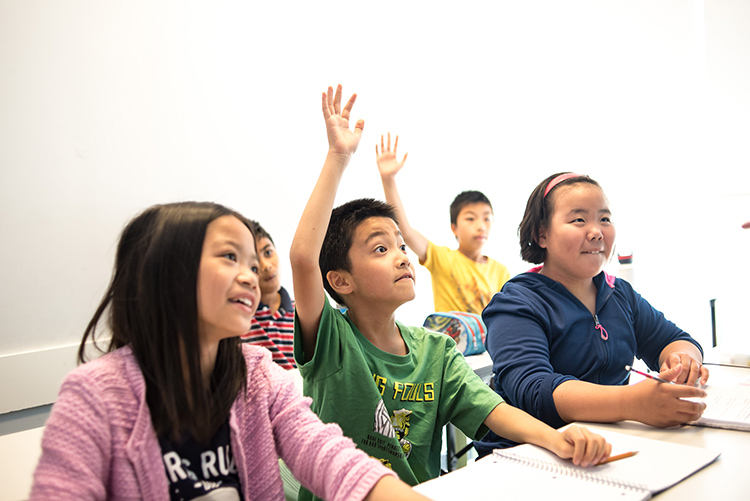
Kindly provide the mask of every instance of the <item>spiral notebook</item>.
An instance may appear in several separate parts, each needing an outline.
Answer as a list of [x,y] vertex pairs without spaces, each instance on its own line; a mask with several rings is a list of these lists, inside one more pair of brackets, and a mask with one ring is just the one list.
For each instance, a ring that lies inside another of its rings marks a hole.
[[468,466],[415,487],[418,492],[437,501],[463,499],[553,499],[557,501],[575,501],[613,499],[624,501],[645,500],[681,481],[714,461],[721,453],[708,449],[660,441],[616,432],[587,425],[588,428],[604,436],[613,446],[612,455],[633,451],[638,452],[635,456],[604,465],[584,468],[573,465],[572,461],[561,459],[544,449],[527,444],[507,449],[498,450]]
[[688,423],[694,425],[743,431],[750,431],[750,386],[743,385],[729,386],[709,385],[703,387],[707,393],[707,397],[703,399],[693,399],[706,402],[707,408],[698,420]]

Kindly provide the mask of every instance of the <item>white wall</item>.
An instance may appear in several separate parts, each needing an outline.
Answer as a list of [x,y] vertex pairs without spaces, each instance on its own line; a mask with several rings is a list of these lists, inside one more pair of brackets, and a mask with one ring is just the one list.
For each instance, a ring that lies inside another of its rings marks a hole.
[[[374,144],[387,130],[401,135],[400,150],[411,154],[399,181],[412,223],[439,244],[453,245],[448,218],[448,202],[462,189],[482,189],[493,202],[497,218],[487,251],[517,272],[527,268],[519,259],[516,231],[528,193],[547,174],[567,169],[588,173],[602,183],[616,211],[620,244],[635,252],[638,290],[703,342],[709,341],[708,300],[736,287],[735,274],[747,283],[750,234],[738,226],[750,218],[749,171],[750,4],[742,0],[516,1],[444,2],[328,2],[0,0],[0,376],[17,375],[18,353],[60,349],[64,373],[70,363],[68,345],[75,345],[107,284],[118,232],[132,215],[153,203],[189,199],[214,199],[261,221],[286,254],[301,211],[325,157],[326,142],[319,95],[327,86],[342,82],[345,91],[360,94],[353,116],[366,119],[365,136],[340,190],[338,201],[364,196],[383,197],[374,161]],[[18,401],[20,393],[40,404],[52,400],[60,377],[51,370],[49,387],[5,384],[0,392],[1,412],[29,405]],[[428,272],[418,268],[418,299],[400,310],[401,320],[419,324],[432,307]],[[285,262],[283,283],[291,288],[291,272]],[[36,362],[22,363],[36,373]]]

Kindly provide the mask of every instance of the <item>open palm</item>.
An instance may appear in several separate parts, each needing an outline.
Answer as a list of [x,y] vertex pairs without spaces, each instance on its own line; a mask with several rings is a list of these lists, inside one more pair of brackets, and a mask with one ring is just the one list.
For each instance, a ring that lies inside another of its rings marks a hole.
[[388,133],[387,147],[384,142],[384,138],[381,134],[381,146],[379,151],[376,144],[376,162],[381,176],[392,176],[399,172],[405,163],[408,153],[404,155],[403,159],[399,162],[397,158],[398,135],[395,139],[393,150],[391,152],[391,142],[390,133]]
[[322,100],[322,106],[326,125],[329,144],[329,148],[335,153],[349,155],[353,154],[356,150],[360,141],[364,125],[364,120],[358,120],[353,131],[349,129],[349,120],[352,108],[357,96],[356,93],[352,95],[342,110],[341,103],[342,86],[338,84],[335,94],[332,87],[329,87],[327,93],[323,93]]

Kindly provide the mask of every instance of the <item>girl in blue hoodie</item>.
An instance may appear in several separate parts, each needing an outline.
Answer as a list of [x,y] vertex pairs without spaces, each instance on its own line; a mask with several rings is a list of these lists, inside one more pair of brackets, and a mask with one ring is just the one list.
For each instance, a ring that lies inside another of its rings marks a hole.
[[[531,194],[519,230],[522,259],[539,266],[510,280],[484,310],[483,317],[488,329],[486,345],[492,358],[496,391],[508,402],[554,427],[574,421],[607,422],[634,420],[660,427],[673,426],[697,419],[705,408],[705,404],[684,399],[706,395],[695,383],[706,384],[709,372],[702,364],[702,348],[692,337],[667,319],[636,292],[627,281],[606,274],[603,270],[613,254],[616,233],[607,199],[598,183],[589,177],[573,173],[559,173],[546,178]],[[641,359],[653,370],[659,370],[661,377],[679,384],[664,384],[650,379],[629,386],[626,365],[632,365],[635,356]],[[482,456],[494,448],[515,445],[491,433],[476,445]]]

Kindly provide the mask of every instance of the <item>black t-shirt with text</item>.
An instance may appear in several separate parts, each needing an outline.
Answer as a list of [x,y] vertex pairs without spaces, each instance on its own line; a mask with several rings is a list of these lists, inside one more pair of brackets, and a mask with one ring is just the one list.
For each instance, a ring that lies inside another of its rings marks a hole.
[[159,437],[163,461],[169,485],[171,501],[193,500],[220,501],[240,501],[242,497],[236,465],[230,446],[229,425],[226,421],[207,446],[202,446],[187,434],[180,443],[174,443],[169,437]]

